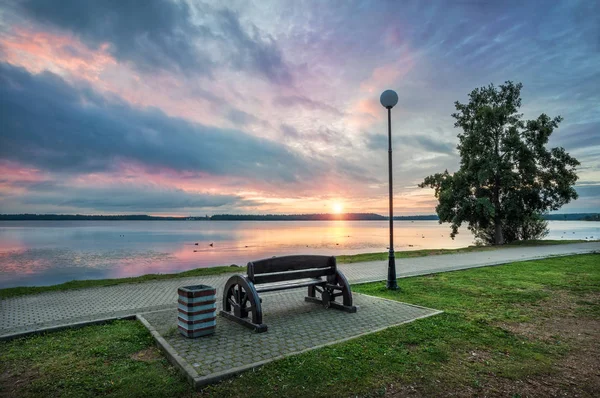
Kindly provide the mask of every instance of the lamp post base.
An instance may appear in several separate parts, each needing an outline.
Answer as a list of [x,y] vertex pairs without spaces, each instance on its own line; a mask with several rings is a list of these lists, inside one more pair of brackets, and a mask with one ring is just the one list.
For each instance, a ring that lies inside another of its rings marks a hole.
[[397,284],[396,272],[394,251],[390,249],[389,253],[388,264],[388,276],[386,286],[388,290],[399,290],[399,288]]

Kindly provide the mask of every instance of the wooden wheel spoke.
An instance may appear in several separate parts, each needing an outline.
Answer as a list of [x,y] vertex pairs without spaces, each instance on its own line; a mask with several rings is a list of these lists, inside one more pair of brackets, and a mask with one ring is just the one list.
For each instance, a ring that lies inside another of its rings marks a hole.
[[228,299],[232,298],[234,295],[234,287],[230,287],[228,291],[226,296],[227,296]]
[[238,305],[233,299],[229,298],[228,297],[228,301],[232,306],[237,307],[238,307]]

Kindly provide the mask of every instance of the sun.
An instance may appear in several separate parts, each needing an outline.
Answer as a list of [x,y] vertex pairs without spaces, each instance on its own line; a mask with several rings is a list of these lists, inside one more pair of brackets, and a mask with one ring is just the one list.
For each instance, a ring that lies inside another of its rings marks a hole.
[[335,214],[341,214],[343,211],[343,205],[341,203],[337,202],[335,203],[334,203],[332,207]]

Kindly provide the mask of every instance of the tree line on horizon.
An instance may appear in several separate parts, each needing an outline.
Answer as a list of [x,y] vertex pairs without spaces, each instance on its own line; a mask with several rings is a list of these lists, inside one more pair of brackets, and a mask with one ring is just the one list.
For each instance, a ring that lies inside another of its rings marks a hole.
[[[245,214],[221,214],[210,216],[182,216],[178,217],[141,215],[84,215],[78,214],[74,215],[52,214],[0,214],[0,220],[105,220],[109,221],[114,220],[140,220],[193,221],[203,221],[207,220],[218,221],[299,221],[356,220],[388,220],[389,217],[380,215],[375,213],[350,213],[338,214],[322,213],[318,214],[265,214],[261,215]],[[438,215],[415,215],[413,216],[395,216],[394,220],[438,220]]]
[[[373,213],[350,213],[338,215],[330,214],[318,214],[280,215],[276,214],[258,215],[230,214],[224,214],[209,216],[183,216],[179,217],[138,215],[84,215],[78,214],[74,215],[62,214],[26,214],[0,214],[0,221],[19,221],[38,220],[45,221],[94,220],[115,221],[119,220],[126,221],[220,221],[308,221],[346,220],[365,221],[389,220],[389,217]],[[548,214],[542,215],[543,220],[562,221],[600,221],[600,213],[572,213],[570,214]],[[403,221],[437,221],[440,217],[432,215],[394,216],[394,220]]]

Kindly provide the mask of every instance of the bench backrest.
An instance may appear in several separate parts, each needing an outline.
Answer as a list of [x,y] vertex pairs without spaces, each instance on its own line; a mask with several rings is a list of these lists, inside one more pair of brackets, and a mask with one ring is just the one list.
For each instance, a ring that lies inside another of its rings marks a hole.
[[306,255],[295,255],[270,258],[248,263],[247,268],[248,278],[252,283],[256,284],[276,282],[308,278],[317,278],[323,276],[336,274],[336,260],[334,256]]

